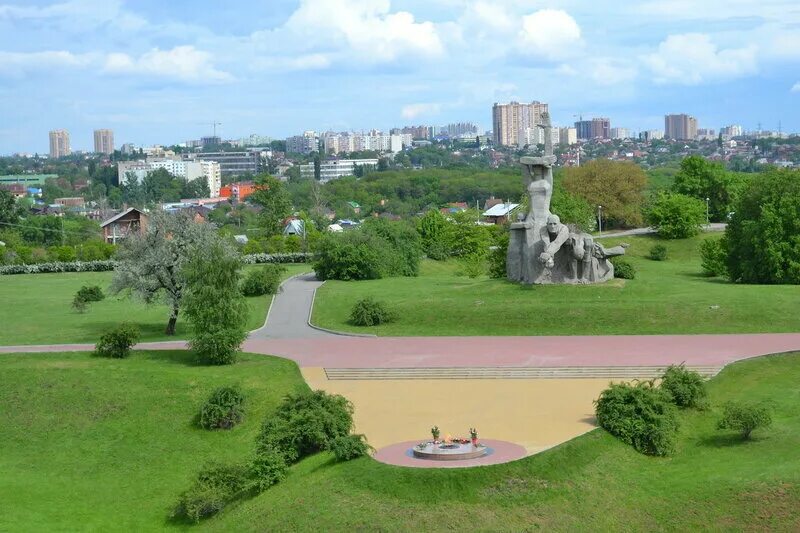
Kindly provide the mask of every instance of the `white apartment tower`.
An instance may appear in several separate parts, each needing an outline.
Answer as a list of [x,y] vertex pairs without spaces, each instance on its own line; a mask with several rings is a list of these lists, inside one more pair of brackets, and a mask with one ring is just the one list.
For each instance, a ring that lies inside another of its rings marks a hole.
[[492,110],[493,128],[493,142],[499,146],[523,146],[526,142],[526,137],[530,138],[531,134],[528,130],[536,129],[538,125],[542,124],[542,114],[548,112],[548,104],[535,101],[529,103],[512,102],[505,104],[495,103]]

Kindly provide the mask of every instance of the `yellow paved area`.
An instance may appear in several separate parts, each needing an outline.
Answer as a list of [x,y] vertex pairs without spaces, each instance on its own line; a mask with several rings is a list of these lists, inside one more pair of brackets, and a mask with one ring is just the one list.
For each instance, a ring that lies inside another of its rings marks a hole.
[[520,444],[531,454],[547,449],[595,428],[593,402],[609,383],[608,379],[455,379],[429,380],[328,380],[322,368],[305,367],[300,370],[311,388],[343,395],[354,404],[356,431],[366,435],[371,445],[378,449],[397,442],[429,438],[431,426],[438,425],[443,435],[467,436],[470,427],[476,427],[481,438],[504,440]]

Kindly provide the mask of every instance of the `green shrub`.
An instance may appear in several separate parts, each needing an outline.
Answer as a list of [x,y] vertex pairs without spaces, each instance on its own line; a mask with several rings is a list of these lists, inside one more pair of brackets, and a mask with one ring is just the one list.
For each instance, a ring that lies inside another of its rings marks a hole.
[[610,259],[610,260],[614,267],[614,277],[624,279],[635,279],[636,271],[632,264],[626,260],[618,257]]
[[288,395],[278,407],[275,413],[264,421],[261,431],[257,439],[257,454],[273,451],[283,454],[288,464],[327,448],[328,443],[339,437],[348,435],[353,428],[353,405],[341,395],[328,394],[323,391],[310,391],[301,393]]
[[80,313],[84,313],[88,308],[88,303],[76,293],[72,301],[71,306],[76,312]]
[[102,290],[99,286],[83,286],[76,292],[76,297],[80,298],[85,302],[98,302],[103,300],[105,296]]
[[671,397],[665,392],[653,386],[653,382],[642,382],[635,385],[625,383],[612,385],[601,393],[599,399],[595,401],[597,421],[599,425],[640,452],[649,455],[664,456],[674,452],[678,425],[675,406],[671,403]]
[[727,265],[727,242],[724,237],[720,239],[711,238],[703,240],[700,244],[701,266],[704,274],[708,276],[727,276],[728,272]]
[[280,452],[276,450],[261,450],[252,461],[250,465],[250,475],[253,481],[254,488],[259,492],[263,491],[283,480],[285,478],[288,468],[286,457]]
[[505,279],[507,276],[507,257],[510,234],[508,230],[504,229],[496,239],[495,246],[490,250],[488,259],[489,267],[489,276],[496,279]]
[[340,462],[352,460],[369,454],[373,450],[368,444],[364,435],[358,434],[350,434],[352,435],[341,436],[334,439],[329,443],[328,448],[333,454],[336,460]]
[[350,318],[350,323],[357,326],[372,326],[393,321],[397,318],[397,314],[388,309],[382,302],[376,301],[369,297],[367,297],[356,302],[351,311]]
[[667,259],[668,252],[666,246],[659,244],[655,244],[649,251],[648,258],[655,261],[663,261]]
[[687,238],[697,234],[705,220],[706,215],[704,202],[692,197],[677,193],[661,192],[645,211],[645,219],[658,233],[662,237],[668,239],[678,239]]
[[661,388],[672,397],[673,403],[679,407],[686,408],[691,407],[696,408],[700,408],[704,407],[707,394],[705,381],[701,375],[695,371],[687,370],[683,364],[669,366],[662,377]]
[[244,411],[243,407],[245,399],[244,395],[238,387],[220,387],[213,391],[212,393],[202,406],[198,418],[198,422],[201,427],[207,429],[229,429],[242,421],[244,415]]
[[195,523],[219,512],[239,494],[248,487],[248,469],[240,465],[223,465],[212,463],[204,467],[199,474],[193,486],[181,495],[172,513],[173,517],[185,519]]
[[254,270],[250,270],[247,274],[242,284],[242,293],[246,296],[260,296],[270,294],[276,294],[280,285],[282,277],[286,271],[286,267],[279,264],[264,264],[261,268]]
[[770,410],[766,405],[754,403],[729,402],[725,404],[722,418],[719,421],[717,427],[722,430],[726,429],[739,431],[743,439],[749,439],[752,432],[756,429],[769,427],[772,422],[772,418]]
[[129,356],[132,347],[138,342],[140,335],[138,327],[134,325],[126,323],[122,323],[114,329],[103,335],[95,346],[95,355],[103,357],[118,358],[125,358]]
[[457,271],[457,275],[464,276],[474,279],[486,274],[487,270],[487,264],[485,255],[476,253],[463,256],[459,259],[459,267]]

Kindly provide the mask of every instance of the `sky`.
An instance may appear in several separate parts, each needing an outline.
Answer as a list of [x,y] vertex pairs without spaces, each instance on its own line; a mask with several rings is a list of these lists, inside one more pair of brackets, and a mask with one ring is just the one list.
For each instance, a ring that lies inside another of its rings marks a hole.
[[663,129],[664,113],[688,113],[697,117],[701,129],[741,123],[747,130],[764,129],[800,132],[800,3],[796,0],[668,0],[620,1],[432,0],[277,0],[222,2],[206,0],[0,0],[0,154],[48,151],[48,130],[69,129],[73,150],[91,150],[93,129],[114,129],[116,144],[173,144],[211,134],[214,121],[222,138],[238,138],[254,133],[280,138],[305,131],[388,129],[395,126],[472,121],[484,130],[491,128],[491,104],[513,100],[548,102],[555,125],[569,125],[577,117],[608,116],[613,126],[634,130]]

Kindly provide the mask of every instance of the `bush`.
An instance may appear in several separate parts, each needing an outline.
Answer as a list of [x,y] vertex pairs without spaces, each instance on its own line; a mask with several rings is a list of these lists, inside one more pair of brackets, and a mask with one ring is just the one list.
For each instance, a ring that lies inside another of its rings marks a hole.
[[248,487],[248,469],[240,465],[223,465],[212,463],[204,467],[199,474],[193,486],[181,495],[173,511],[172,516],[189,520],[195,523],[219,512],[239,494]]
[[770,170],[751,181],[735,205],[735,212],[731,217],[726,230],[728,258],[727,264],[730,277],[734,282],[769,284],[800,284],[800,216],[800,170]]
[[111,271],[115,269],[116,261],[110,260],[102,260],[98,261],[53,262],[33,264],[21,264],[0,266],[0,275],[25,274],[52,273],[65,272],[92,272]]
[[280,452],[276,450],[263,450],[258,453],[251,463],[250,468],[250,474],[253,481],[254,488],[259,492],[263,491],[283,480],[285,478],[288,468],[285,456]]
[[654,387],[652,382],[642,382],[635,385],[625,383],[612,385],[601,393],[599,399],[595,401],[596,415],[599,425],[640,452],[649,455],[663,456],[668,455],[674,451],[678,426],[675,407],[671,402],[671,398],[666,392]]
[[762,404],[750,403],[729,402],[725,404],[722,418],[719,421],[717,427],[722,430],[727,429],[739,431],[743,439],[749,439],[752,432],[756,429],[769,427],[772,422],[771,412],[767,406]]
[[257,454],[275,451],[282,453],[288,464],[327,448],[328,443],[339,437],[348,435],[353,427],[353,406],[347,399],[339,395],[328,394],[323,391],[310,391],[287,396],[279,406],[274,414],[265,420],[257,440]]
[[138,327],[131,324],[123,323],[113,330],[103,335],[95,346],[95,355],[103,357],[118,358],[125,358],[129,356],[132,347],[138,342],[140,335]]
[[624,279],[635,279],[636,271],[632,264],[626,260],[616,257],[609,260],[614,265],[614,277]]
[[99,286],[83,286],[76,292],[76,297],[80,298],[86,302],[98,302],[103,300],[105,296],[102,290]]
[[351,311],[350,319],[350,323],[357,326],[372,326],[390,322],[396,319],[397,315],[386,307],[382,302],[376,301],[371,298],[367,297],[356,302]]
[[215,390],[205,402],[202,406],[198,418],[199,426],[205,429],[229,429],[242,421],[244,414],[243,406],[245,398],[241,391],[238,387],[220,387]]
[[703,201],[682,194],[663,192],[651,203],[645,213],[645,218],[648,224],[658,231],[659,236],[668,239],[678,239],[687,238],[697,234],[705,221],[706,207]]
[[683,364],[669,366],[662,378],[661,389],[668,393],[672,397],[672,401],[679,407],[685,408],[689,407],[698,408],[704,407],[707,394],[705,381],[701,375],[695,371],[687,370]]
[[462,256],[459,260],[459,267],[457,273],[460,276],[465,276],[473,279],[486,274],[487,270],[487,263],[484,255],[478,254],[469,254],[471,255]]
[[496,279],[505,279],[507,276],[507,257],[509,240],[510,236],[508,230],[504,230],[497,237],[495,246],[490,250],[488,262],[489,262],[489,276]]
[[84,313],[88,308],[88,303],[76,293],[72,301],[71,306],[76,312],[80,313]]
[[352,435],[341,436],[334,439],[330,442],[328,448],[333,454],[336,460],[340,462],[347,461],[367,455],[371,452],[372,448],[367,444],[365,436],[360,434],[350,434]]
[[655,261],[663,261],[667,259],[668,252],[666,246],[660,244],[656,244],[649,250],[648,258]]
[[286,271],[286,267],[279,264],[265,264],[259,269],[249,271],[246,276],[242,284],[242,293],[246,296],[260,296],[270,294],[276,294],[282,278]]
[[719,239],[711,238],[703,240],[700,244],[701,266],[704,274],[708,276],[727,276],[728,272],[727,265],[727,249],[725,237]]

